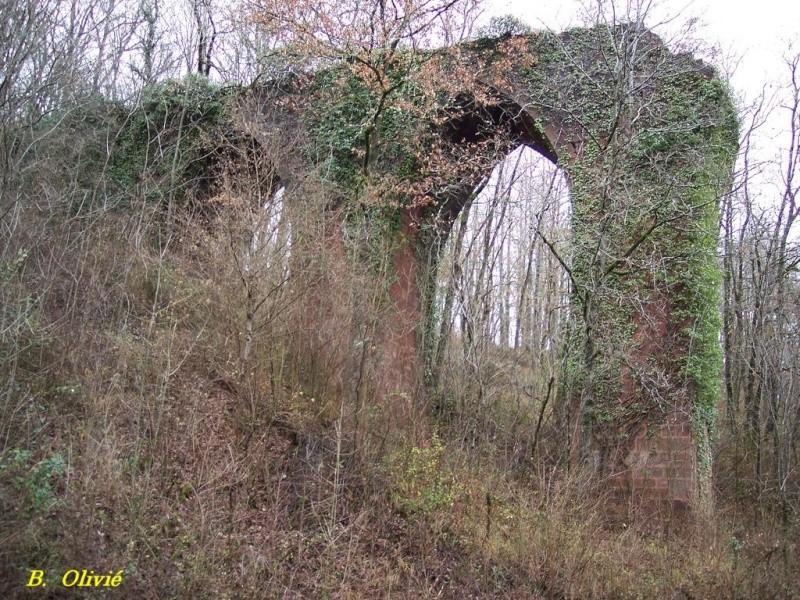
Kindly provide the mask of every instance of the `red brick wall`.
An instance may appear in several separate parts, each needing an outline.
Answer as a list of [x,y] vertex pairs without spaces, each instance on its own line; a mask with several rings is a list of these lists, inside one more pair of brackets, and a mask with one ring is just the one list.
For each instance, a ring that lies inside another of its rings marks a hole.
[[686,411],[676,410],[668,414],[664,422],[659,424],[641,425],[634,434],[626,454],[620,462],[620,470],[611,476],[612,490],[621,502],[621,516],[627,518],[642,517],[683,518],[699,502],[699,486],[697,462],[697,446],[693,433],[690,417]]

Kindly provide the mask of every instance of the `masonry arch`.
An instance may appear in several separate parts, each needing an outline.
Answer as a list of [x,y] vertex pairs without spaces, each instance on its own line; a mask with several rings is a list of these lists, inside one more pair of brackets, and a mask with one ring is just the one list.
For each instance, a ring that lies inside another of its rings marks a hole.
[[[530,147],[562,167],[570,183],[573,210],[571,259],[564,264],[571,286],[570,331],[566,342],[562,394],[570,408],[572,463],[597,474],[620,499],[619,506],[641,506],[650,511],[685,512],[707,500],[710,471],[709,436],[719,383],[716,245],[717,201],[729,179],[738,137],[735,113],[724,85],[707,66],[687,55],[672,54],[659,38],[636,24],[477,40],[442,54],[424,83],[438,80],[450,82],[439,95],[451,100],[407,140],[395,119],[381,136],[370,123],[367,159],[374,162],[380,141],[388,148],[372,178],[393,177],[401,163],[407,194],[401,200],[390,261],[393,277],[388,292],[390,309],[375,339],[377,351],[373,399],[398,431],[426,410],[426,327],[430,326],[425,304],[443,243],[474,191],[489,177],[494,166],[518,146]],[[363,152],[352,151],[348,137],[334,156],[335,168],[346,175],[366,166]],[[334,100],[326,124],[336,120],[353,102]],[[340,130],[361,134],[365,127],[359,117]]]

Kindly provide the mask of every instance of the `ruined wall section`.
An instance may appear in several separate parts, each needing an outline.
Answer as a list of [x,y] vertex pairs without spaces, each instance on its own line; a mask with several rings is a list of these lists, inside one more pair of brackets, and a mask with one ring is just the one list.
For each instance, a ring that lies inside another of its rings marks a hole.
[[529,55],[536,57],[535,64],[516,70],[509,88],[549,133],[558,159],[570,178],[573,207],[571,271],[575,320],[567,354],[568,371],[562,391],[571,409],[569,418],[581,435],[573,441],[574,459],[588,465],[620,495],[622,505],[636,497],[643,511],[697,505],[709,497],[710,456],[709,443],[720,378],[718,286],[720,278],[716,262],[718,200],[728,187],[738,139],[737,122],[727,89],[710,68],[690,56],[672,54],[656,35],[631,25],[534,36],[529,39]]
[[[399,55],[384,67],[392,89],[377,87],[346,66],[317,74],[303,92],[309,99],[305,114],[312,142],[309,157],[337,188],[336,215],[340,215],[354,265],[381,254],[372,273],[383,287],[372,331],[368,402],[403,434],[404,424],[424,419],[425,290],[436,262],[436,252],[471,191],[511,149],[523,144],[534,148],[564,168],[571,185],[574,247],[568,249],[575,319],[565,352],[567,368],[561,393],[568,410],[574,461],[590,468],[617,493],[620,505],[633,507],[634,500],[651,509],[694,507],[707,495],[710,466],[709,440],[720,379],[718,288],[716,257],[718,199],[728,184],[739,133],[728,90],[707,66],[687,55],[674,54],[651,32],[631,25],[485,39],[427,54]],[[358,229],[363,243],[360,250],[347,233]]]

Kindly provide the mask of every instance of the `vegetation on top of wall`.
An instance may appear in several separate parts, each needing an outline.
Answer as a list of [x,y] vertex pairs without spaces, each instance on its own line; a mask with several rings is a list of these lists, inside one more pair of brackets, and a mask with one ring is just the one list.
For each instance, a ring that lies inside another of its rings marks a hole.
[[236,88],[219,86],[200,76],[190,75],[180,81],[170,80],[159,82],[143,89],[139,103],[133,108],[114,141],[109,168],[109,178],[112,184],[124,189],[144,189],[146,194],[155,196],[162,201],[164,197],[178,193],[183,197],[190,195],[190,190],[208,185],[214,176],[213,167],[218,148],[223,145],[221,132],[231,128],[231,108],[237,93]]
[[[158,69],[176,54],[161,54],[156,0],[108,3],[14,0],[8,7],[55,15],[64,7],[88,7],[87,19],[123,35],[122,61],[137,38],[145,49],[135,75],[148,83],[136,100],[111,102],[102,95],[51,108],[77,74],[105,82],[107,71],[52,69],[60,83],[45,69],[29,110],[48,114],[25,140],[0,122],[0,409],[0,596],[20,597],[34,569],[43,569],[51,591],[68,568],[121,571],[124,597],[481,598],[793,598],[798,587],[797,403],[798,293],[796,249],[779,252],[776,222],[748,205],[748,224],[732,219],[724,255],[739,265],[729,269],[726,368],[731,370],[723,444],[708,443],[719,373],[716,247],[717,198],[735,153],[736,123],[725,88],[686,57],[664,63],[658,51],[645,55],[667,84],[638,96],[586,62],[595,51],[620,52],[605,29],[520,35],[517,22],[496,23],[498,39],[483,38],[447,52],[418,53],[417,65],[382,39],[374,62],[344,35],[325,48],[324,70],[308,70],[243,91],[197,78],[164,80]],[[715,518],[682,535],[653,531],[642,521],[610,522],[607,497],[583,471],[566,467],[576,423],[566,413],[587,389],[589,433],[622,439],[626,419],[656,424],[669,400],[690,394],[703,477],[713,451],[719,496]],[[439,394],[420,399],[417,439],[390,438],[384,430],[397,425],[373,391],[399,359],[380,347],[389,336],[407,336],[413,324],[393,321],[385,290],[395,282],[391,257],[407,241],[397,235],[407,208],[419,208],[425,287],[444,289],[438,311],[423,326],[445,351],[424,366],[435,373]],[[554,148],[573,183],[573,228],[550,184],[498,188],[491,199],[474,197],[475,183],[519,141],[518,102],[531,112],[525,128],[563,124],[566,132],[593,137],[584,147]],[[674,373],[683,387],[616,406],[624,351],[630,348],[643,305],[663,291],[674,317],[674,355],[638,366],[638,382]],[[48,44],[31,28],[22,39],[43,65],[72,29],[58,26]],[[205,44],[213,37],[212,2],[190,2]],[[434,270],[451,224],[456,232],[438,284]],[[141,10],[125,19],[103,21],[105,5]],[[213,192],[214,210],[197,217],[194,200]],[[260,39],[242,30],[242,45],[223,44],[245,54]],[[222,55],[202,63],[224,78]],[[513,73],[506,59],[530,54]],[[562,398],[553,393],[563,382],[574,388]],[[565,329],[570,353],[558,360]],[[243,115],[240,93],[256,107]],[[502,92],[522,89],[512,103]],[[284,134],[295,144],[270,143]]]
[[[642,381],[677,369],[684,383],[672,377],[670,397],[690,397],[704,473],[708,474],[708,438],[721,375],[718,302],[720,277],[715,255],[719,199],[726,191],[738,145],[738,126],[728,90],[705,66],[684,55],[673,56],[654,35],[629,24],[611,28],[578,29],[531,38],[529,45],[537,60],[519,71],[515,85],[522,86],[543,123],[563,131],[567,140],[584,139],[581,148],[566,144],[556,149],[571,180],[573,234],[570,271],[575,309],[584,333],[570,337],[564,391],[579,397],[575,405],[593,421],[605,423],[603,437],[616,427],[620,436],[630,435],[625,426],[631,410],[650,412],[650,420],[665,416],[669,408],[643,384],[637,396],[620,405],[620,379],[624,367],[656,369],[655,373],[633,372]],[[626,362],[636,331],[635,320],[651,318],[635,312],[658,294],[667,294],[671,308],[662,318],[671,323],[684,322],[671,356],[658,357],[656,365],[637,367]],[[631,76],[617,77],[595,58],[613,56],[628,67]]]

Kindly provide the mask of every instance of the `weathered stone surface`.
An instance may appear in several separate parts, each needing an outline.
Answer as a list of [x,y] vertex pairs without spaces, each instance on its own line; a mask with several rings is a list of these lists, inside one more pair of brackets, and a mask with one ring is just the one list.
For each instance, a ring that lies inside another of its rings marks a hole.
[[[312,121],[325,124],[308,135],[334,147],[325,159],[344,190],[342,203],[360,203],[373,211],[376,197],[398,207],[397,226],[389,232],[393,275],[388,313],[370,341],[376,348],[368,393],[362,398],[385,414],[385,425],[400,432],[425,411],[424,349],[419,343],[426,307],[422,291],[443,240],[473,189],[508,152],[521,145],[530,146],[563,168],[572,186],[574,245],[570,267],[574,317],[561,396],[568,409],[574,461],[590,465],[625,510],[670,514],[690,511],[708,495],[709,462],[708,443],[719,376],[716,246],[717,200],[728,181],[737,143],[736,119],[725,87],[707,66],[689,56],[673,54],[658,37],[633,25],[482,40],[445,50],[417,70],[409,68],[404,77],[420,79],[415,90],[440,80],[438,93],[413,97],[396,106],[411,106],[421,98],[445,98],[436,110],[410,109],[408,115],[363,123],[356,103],[329,90],[307,105]],[[320,292],[318,334],[338,353],[336,328],[344,322],[337,308],[323,306],[341,294]],[[340,84],[341,93],[372,95],[369,86]],[[290,91],[294,95],[311,94],[314,78]]]

